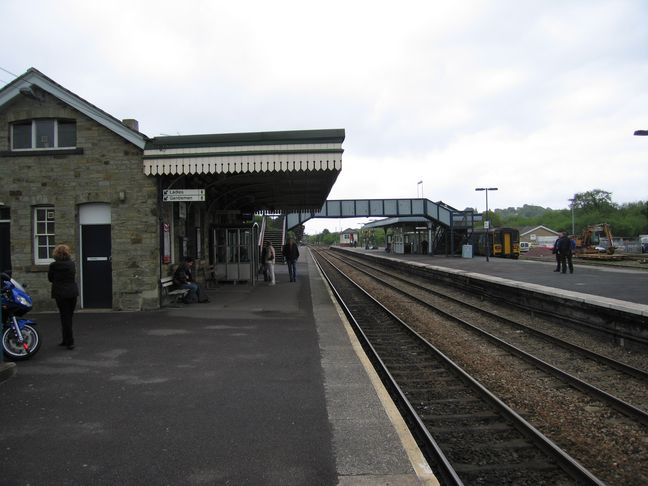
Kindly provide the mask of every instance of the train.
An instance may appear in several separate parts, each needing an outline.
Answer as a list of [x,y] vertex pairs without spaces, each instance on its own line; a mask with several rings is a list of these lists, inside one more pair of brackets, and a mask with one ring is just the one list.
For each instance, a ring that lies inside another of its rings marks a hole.
[[520,254],[520,235],[517,229],[505,227],[499,228],[492,228],[487,232],[483,229],[473,231],[470,242],[473,247],[473,253],[477,255],[487,256],[487,247],[490,251],[489,256],[496,257],[518,259]]

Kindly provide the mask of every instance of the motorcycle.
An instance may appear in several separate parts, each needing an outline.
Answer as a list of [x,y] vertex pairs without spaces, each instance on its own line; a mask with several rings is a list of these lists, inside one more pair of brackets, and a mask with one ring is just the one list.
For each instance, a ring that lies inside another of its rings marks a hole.
[[28,359],[38,351],[41,341],[38,332],[34,327],[36,322],[26,319],[19,319],[32,309],[32,300],[23,286],[6,273],[0,273],[1,289],[2,323],[2,345],[5,356],[15,361]]

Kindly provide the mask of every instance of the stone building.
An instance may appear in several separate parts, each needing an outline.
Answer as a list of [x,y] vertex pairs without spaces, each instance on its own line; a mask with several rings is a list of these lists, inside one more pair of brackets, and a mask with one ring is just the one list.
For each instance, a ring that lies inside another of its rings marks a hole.
[[[160,281],[183,256],[194,256],[226,273],[235,257],[239,269],[252,264],[260,235],[252,222],[253,214],[319,210],[341,170],[343,129],[182,136],[149,138],[139,131],[138,123],[132,119],[119,121],[33,68],[0,90],[0,270],[11,270],[18,280],[27,284],[37,310],[55,309],[46,275],[54,245],[65,242],[72,248],[81,292],[79,305],[84,308],[108,308],[116,310],[139,310],[159,307],[161,299]],[[168,190],[203,193],[202,200],[165,199]]]
[[67,243],[72,249],[77,265],[78,279],[81,290],[81,306],[121,309],[140,309],[158,306],[158,270],[157,189],[156,182],[142,172],[142,156],[146,137],[138,132],[136,122],[123,123],[72,93],[34,69],[30,70],[0,91],[0,202],[3,208],[2,261],[10,264],[14,276],[27,285],[37,307],[42,310],[56,307],[49,295],[47,272],[54,244]]

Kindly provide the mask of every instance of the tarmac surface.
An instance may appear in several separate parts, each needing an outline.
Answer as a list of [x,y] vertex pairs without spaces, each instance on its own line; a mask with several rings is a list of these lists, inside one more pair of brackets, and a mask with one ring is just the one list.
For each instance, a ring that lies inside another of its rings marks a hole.
[[549,289],[558,289],[640,304],[648,306],[648,268],[644,270],[586,264],[579,264],[578,260],[574,259],[574,274],[554,272],[556,266],[555,261],[540,261],[519,259],[491,258],[487,262],[485,257],[477,256],[470,258],[453,257],[412,254],[399,254],[387,253],[383,250],[368,250],[357,248],[350,250],[382,257],[394,258],[457,270],[476,273],[509,280],[545,286]]
[[[289,283],[286,266],[277,266],[277,285],[222,285],[208,290],[209,304],[175,305],[157,311],[133,313],[80,311],[75,314],[76,349],[69,351],[58,346],[60,329],[57,313],[29,314],[37,323],[44,345],[31,360],[0,367],[0,393],[3,405],[0,435],[5,452],[0,459],[0,484],[5,485],[388,485],[437,484],[433,475],[351,331],[333,301],[306,250],[297,266],[298,282]],[[575,265],[575,274],[554,273],[554,262],[496,259],[387,254],[381,250],[352,249],[378,256],[419,262],[455,271],[476,273],[507,280],[545,286],[548,292],[565,291],[586,293],[590,299],[619,299],[648,310],[648,271]]]
[[388,485],[436,484],[433,476],[397,412],[337,309],[307,251],[297,265],[298,281],[290,284],[285,266],[277,266],[277,285],[221,285],[208,291],[210,304],[177,305],[157,311],[133,313],[79,311],[74,318],[76,348],[72,351],[59,347],[60,329],[57,313],[29,314],[37,323],[44,345],[32,359],[16,364],[15,375],[0,384],[3,408],[0,431],[4,452],[0,461],[0,485],[15,485]]

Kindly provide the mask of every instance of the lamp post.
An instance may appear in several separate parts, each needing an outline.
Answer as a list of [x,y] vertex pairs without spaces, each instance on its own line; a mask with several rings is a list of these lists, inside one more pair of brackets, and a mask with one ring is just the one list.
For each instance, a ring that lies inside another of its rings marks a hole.
[[575,226],[574,211],[574,207],[576,199],[575,195],[574,198],[569,199],[567,200],[571,202],[571,207],[572,227],[572,232],[571,234],[575,236]]
[[421,179],[417,184],[417,197],[419,197],[418,194],[419,194],[418,189],[419,186],[421,186],[421,191],[420,196],[422,199],[423,195],[423,185],[422,187],[423,182]]
[[[489,262],[490,246],[490,222],[487,218],[484,221],[484,228],[486,231],[486,261]],[[480,188],[475,188],[475,191],[485,191],[486,206],[485,217],[488,218],[488,191],[497,191],[499,188],[488,188],[482,187]]]
[[648,130],[636,130],[634,133],[635,136],[648,136]]

